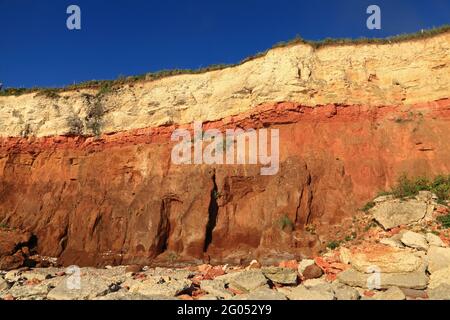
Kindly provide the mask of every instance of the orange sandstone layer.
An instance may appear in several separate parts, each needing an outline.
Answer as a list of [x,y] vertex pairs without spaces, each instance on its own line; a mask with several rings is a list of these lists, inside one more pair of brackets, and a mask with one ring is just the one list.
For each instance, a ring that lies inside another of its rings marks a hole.
[[[432,175],[450,172],[450,98],[407,106],[328,105],[307,107],[291,102],[260,105],[244,113],[204,124],[204,128],[277,128],[280,133],[280,171],[274,176],[260,176],[259,165],[176,165],[171,162],[171,134],[177,125],[132,130],[104,135],[100,139],[64,136],[19,138],[0,138],[0,221],[8,226],[33,233],[37,239],[37,252],[42,255],[59,257],[62,264],[95,265],[210,260],[214,262],[237,262],[257,258],[263,261],[279,257],[311,255],[336,236],[336,230],[342,229],[361,206],[378,192],[391,186],[403,171],[411,175]],[[280,222],[286,215],[293,224],[293,230],[280,228]]]

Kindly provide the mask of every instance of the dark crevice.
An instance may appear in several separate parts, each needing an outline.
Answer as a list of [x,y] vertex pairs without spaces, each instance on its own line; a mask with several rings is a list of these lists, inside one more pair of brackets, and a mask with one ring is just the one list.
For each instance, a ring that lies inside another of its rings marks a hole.
[[212,177],[213,183],[213,188],[210,193],[210,201],[208,209],[208,221],[206,226],[206,230],[204,246],[204,252],[207,252],[208,248],[212,241],[212,234],[217,222],[218,208],[219,208],[217,200],[219,196],[218,190],[216,182],[216,179],[215,172]]
[[170,207],[171,199],[169,198],[164,198],[161,203],[160,214],[160,224],[158,230],[158,238],[159,236],[157,247],[157,252],[158,254],[162,253],[166,251],[168,246],[168,241],[170,228],[169,219]]

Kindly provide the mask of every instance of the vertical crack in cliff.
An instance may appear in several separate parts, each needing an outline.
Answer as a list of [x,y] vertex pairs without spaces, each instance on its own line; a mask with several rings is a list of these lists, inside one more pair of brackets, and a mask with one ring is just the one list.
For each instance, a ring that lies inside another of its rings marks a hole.
[[170,197],[166,197],[162,199],[160,211],[160,222],[158,228],[158,238],[156,246],[156,253],[157,255],[166,251],[168,246],[169,235],[170,227],[169,219],[171,198]]
[[204,252],[207,252],[208,248],[212,241],[212,234],[217,222],[218,208],[219,208],[217,200],[219,196],[216,180],[215,171],[212,176],[213,184],[213,188],[210,193],[210,201],[208,209],[208,221],[206,227],[205,239],[204,246]]

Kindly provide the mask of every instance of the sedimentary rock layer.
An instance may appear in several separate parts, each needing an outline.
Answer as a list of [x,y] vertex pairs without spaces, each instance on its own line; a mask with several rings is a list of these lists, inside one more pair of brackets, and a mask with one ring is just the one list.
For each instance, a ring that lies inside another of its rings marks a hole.
[[[404,106],[330,105],[311,107],[292,102],[265,104],[231,118],[206,123],[204,128],[275,128],[280,130],[280,171],[274,176],[260,176],[259,165],[173,165],[170,156],[173,144],[169,137],[177,125],[125,131],[96,138],[66,136],[15,138],[2,138],[0,148],[0,221],[10,226],[31,232],[37,237],[37,251],[43,255],[59,257],[63,264],[96,265],[206,259],[213,261],[237,262],[255,257],[264,260],[288,255],[305,256],[317,250],[334,235],[336,225],[342,228],[355,212],[378,191],[390,187],[401,173],[432,175],[450,171],[450,147],[445,138],[450,135],[450,99]],[[281,225],[286,218],[294,224],[287,229]]]

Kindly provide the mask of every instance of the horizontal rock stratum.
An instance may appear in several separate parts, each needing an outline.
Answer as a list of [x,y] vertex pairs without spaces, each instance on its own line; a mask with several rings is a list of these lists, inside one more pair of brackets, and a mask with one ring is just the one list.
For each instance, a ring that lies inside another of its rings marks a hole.
[[[450,146],[447,141],[450,134],[450,32],[431,37],[384,45],[367,44],[331,46],[316,49],[306,44],[298,44],[272,50],[264,56],[235,67],[200,74],[173,76],[153,81],[142,81],[117,87],[99,94],[97,88],[66,91],[50,96],[35,93],[0,97],[0,223],[34,235],[37,253],[58,258],[62,264],[94,265],[207,260],[220,262],[307,256],[323,247],[324,243],[334,235],[336,226],[342,228],[362,205],[379,191],[390,187],[402,173],[431,176],[450,172]],[[277,128],[280,133],[280,171],[274,176],[260,176],[258,165],[176,165],[171,162],[171,132],[180,126],[187,128],[192,121],[203,121],[206,128]],[[96,116],[102,135],[92,138],[90,122]],[[93,109],[100,106],[101,114],[93,114]],[[73,134],[74,118],[77,125],[77,135]]]

